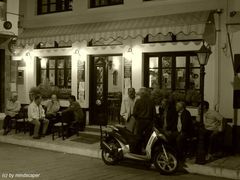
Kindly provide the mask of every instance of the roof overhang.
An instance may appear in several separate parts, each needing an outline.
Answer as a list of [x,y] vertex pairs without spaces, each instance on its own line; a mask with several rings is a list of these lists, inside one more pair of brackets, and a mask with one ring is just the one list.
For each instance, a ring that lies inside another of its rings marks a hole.
[[[41,42],[45,43],[48,42],[58,42],[62,41],[67,42],[71,41],[72,42],[95,39],[95,40],[102,39],[107,39],[111,38],[115,39],[120,37],[124,39],[129,38],[127,37],[135,38],[138,36],[144,37],[149,34],[154,36],[160,33],[166,35],[170,32],[176,35],[182,33],[186,35],[194,33],[200,35],[210,38],[205,35],[207,34],[215,34],[215,29],[214,18],[210,21],[209,20],[212,11],[200,11],[198,12],[194,12],[188,13],[159,16],[139,18],[122,20],[105,22],[98,22],[94,23],[80,24],[57,26],[53,26],[37,28],[30,28],[24,29],[23,33],[19,35],[18,44],[26,45],[27,44],[37,44]],[[210,25],[214,28],[206,29]]]

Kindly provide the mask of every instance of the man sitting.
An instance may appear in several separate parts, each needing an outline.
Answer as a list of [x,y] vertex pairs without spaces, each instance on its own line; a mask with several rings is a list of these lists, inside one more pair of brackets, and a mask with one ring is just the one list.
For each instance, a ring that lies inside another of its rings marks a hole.
[[85,126],[84,117],[84,115],[80,105],[76,100],[75,96],[71,95],[69,98],[69,102],[70,104],[68,108],[58,113],[62,116],[63,122],[65,122],[69,124],[68,135],[69,137],[71,134],[70,129],[73,128],[77,130],[83,130]]
[[6,116],[3,122],[3,127],[4,131],[3,135],[6,135],[11,131],[12,127],[12,118],[17,117],[18,113],[19,112],[21,107],[20,102],[16,99],[18,99],[18,95],[16,93],[12,93],[12,94],[11,98],[7,101],[6,110],[5,115],[6,113]]
[[50,134],[51,132],[52,127],[55,122],[57,114],[57,112],[58,112],[60,108],[60,104],[57,98],[57,95],[56,94],[52,94],[51,99],[47,102],[46,107],[46,117],[49,121],[49,125],[48,127],[47,134]]
[[29,122],[33,124],[34,126],[34,133],[33,138],[35,139],[39,139],[41,138],[39,132],[41,123],[43,123],[43,131],[42,135],[43,137],[46,133],[48,126],[49,122],[45,117],[45,112],[41,104],[41,101],[42,99],[40,95],[36,95],[34,99],[30,105],[29,104],[28,111],[28,118]]

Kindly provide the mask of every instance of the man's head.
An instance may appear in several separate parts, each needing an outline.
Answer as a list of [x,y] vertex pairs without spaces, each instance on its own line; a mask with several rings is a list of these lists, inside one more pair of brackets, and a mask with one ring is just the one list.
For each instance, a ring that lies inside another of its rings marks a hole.
[[18,97],[17,93],[12,93],[11,99],[13,102],[17,101]]
[[161,106],[164,108],[166,108],[168,103],[168,99],[167,98],[163,98],[161,101]]
[[74,95],[70,95],[69,98],[69,102],[71,103],[75,101],[76,101],[76,99]]
[[56,94],[52,94],[51,99],[53,101],[57,101],[57,95]]
[[140,98],[144,97],[149,96],[149,93],[147,88],[145,87],[143,87],[139,89],[138,94],[140,97]]
[[34,101],[37,105],[40,105],[42,100],[41,94],[40,96],[39,94],[35,96]]
[[[203,101],[203,110],[204,112],[208,111],[209,107],[209,103],[207,101]],[[198,108],[198,111],[201,112],[201,103]]]
[[179,112],[185,109],[186,105],[183,101],[180,101],[176,103],[176,111]]
[[135,97],[135,89],[133,88],[128,88],[128,94],[129,98],[134,99]]

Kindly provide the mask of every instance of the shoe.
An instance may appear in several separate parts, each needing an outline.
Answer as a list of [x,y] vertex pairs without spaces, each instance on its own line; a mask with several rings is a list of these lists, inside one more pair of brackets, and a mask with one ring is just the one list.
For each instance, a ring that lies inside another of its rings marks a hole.
[[9,130],[5,130],[3,134],[4,136],[8,134],[10,131]]
[[40,139],[42,137],[38,136],[34,136],[33,139]]

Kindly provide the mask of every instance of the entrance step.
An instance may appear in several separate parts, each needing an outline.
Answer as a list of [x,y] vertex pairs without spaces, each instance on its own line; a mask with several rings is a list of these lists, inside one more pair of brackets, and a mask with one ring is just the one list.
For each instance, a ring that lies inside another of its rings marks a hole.
[[[85,132],[98,132],[100,135],[100,126],[98,125],[89,125],[85,127]],[[102,126],[102,130],[105,130],[106,128],[106,126]]]

